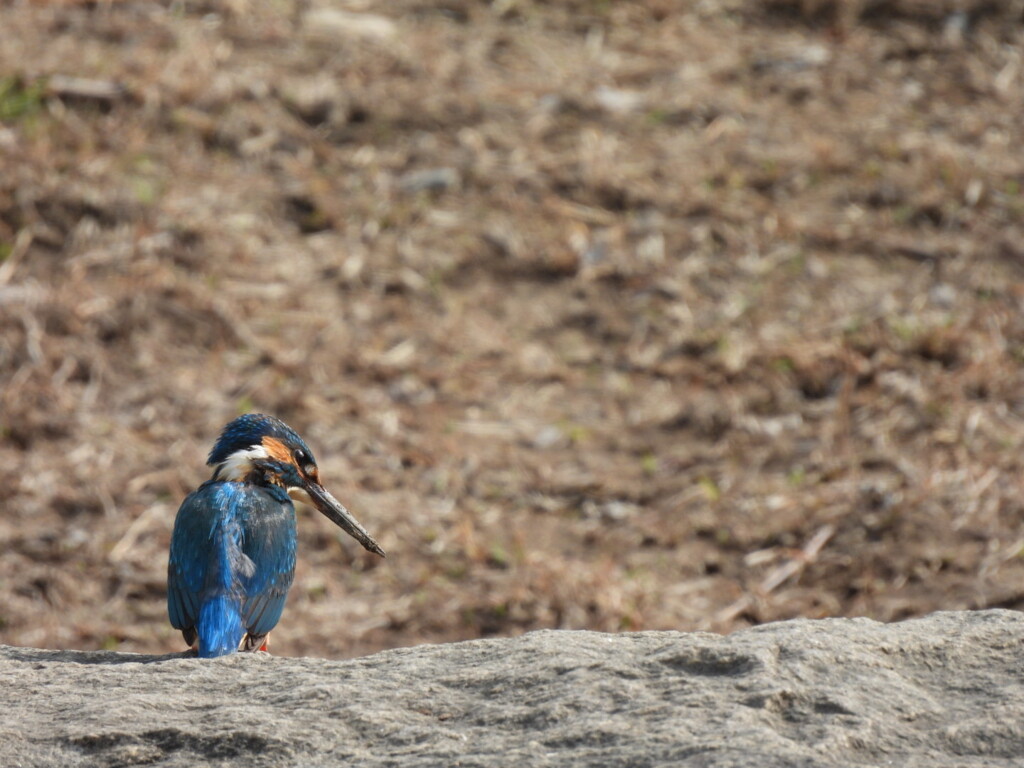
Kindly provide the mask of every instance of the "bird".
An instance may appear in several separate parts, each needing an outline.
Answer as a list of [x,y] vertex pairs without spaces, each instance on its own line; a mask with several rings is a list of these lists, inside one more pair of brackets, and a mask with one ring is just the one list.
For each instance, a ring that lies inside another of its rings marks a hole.
[[295,431],[277,417],[250,412],[225,425],[207,459],[213,475],[183,500],[175,519],[169,552],[167,601],[170,624],[180,630],[192,653],[206,659],[244,651],[269,650],[269,633],[280,620],[294,576],[297,538],[295,510],[292,497],[312,505],[369,551],[384,558],[385,552],[363,527],[321,484],[318,466],[311,449]]

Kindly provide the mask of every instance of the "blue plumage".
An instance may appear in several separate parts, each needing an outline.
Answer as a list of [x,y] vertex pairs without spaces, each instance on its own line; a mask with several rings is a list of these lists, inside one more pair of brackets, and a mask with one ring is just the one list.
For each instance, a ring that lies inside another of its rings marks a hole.
[[279,419],[262,414],[246,414],[235,419],[226,426],[208,457],[207,464],[213,466],[225,461],[231,454],[255,445],[259,445],[264,437],[274,437],[286,444],[302,450],[312,461],[312,453],[300,436],[286,424]]
[[201,657],[215,657],[241,650],[266,649],[266,637],[280,619],[294,575],[296,550],[296,516],[288,490],[301,491],[315,507],[371,551],[383,556],[383,550],[341,504],[320,485],[318,469],[309,447],[292,429],[276,418],[250,413],[226,425],[207,461],[214,466],[213,477],[184,499],[174,523],[168,567],[168,616]]
[[283,488],[276,486],[261,487],[250,483],[210,481],[186,498],[178,513],[172,537],[169,565],[168,602],[171,624],[189,635],[194,629],[200,656],[219,656],[237,650],[245,635],[260,639],[275,626],[280,618],[294,573],[296,545],[295,509]]

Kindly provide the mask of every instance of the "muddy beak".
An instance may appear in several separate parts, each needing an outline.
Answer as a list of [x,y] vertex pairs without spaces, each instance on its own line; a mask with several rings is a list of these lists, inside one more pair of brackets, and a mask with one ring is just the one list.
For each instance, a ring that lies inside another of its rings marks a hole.
[[315,507],[329,519],[354,538],[367,550],[383,557],[386,553],[343,505],[318,483],[311,481],[305,484],[304,489]]

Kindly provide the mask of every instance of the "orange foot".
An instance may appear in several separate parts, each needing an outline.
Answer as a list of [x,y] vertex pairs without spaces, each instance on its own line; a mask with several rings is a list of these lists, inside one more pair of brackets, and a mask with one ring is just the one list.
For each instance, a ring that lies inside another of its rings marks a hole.
[[258,650],[260,651],[269,653],[269,633],[265,638],[263,643]]

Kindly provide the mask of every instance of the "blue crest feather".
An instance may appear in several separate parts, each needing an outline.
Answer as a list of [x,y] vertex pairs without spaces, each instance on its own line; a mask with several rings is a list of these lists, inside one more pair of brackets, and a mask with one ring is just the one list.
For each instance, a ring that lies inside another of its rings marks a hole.
[[212,466],[219,464],[236,452],[260,445],[263,437],[268,436],[276,437],[291,446],[302,449],[312,460],[313,455],[309,448],[298,434],[281,420],[264,414],[252,413],[238,417],[226,425],[208,457],[207,464]]

